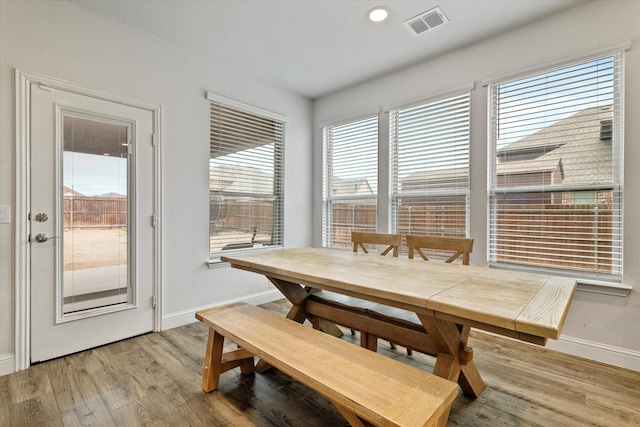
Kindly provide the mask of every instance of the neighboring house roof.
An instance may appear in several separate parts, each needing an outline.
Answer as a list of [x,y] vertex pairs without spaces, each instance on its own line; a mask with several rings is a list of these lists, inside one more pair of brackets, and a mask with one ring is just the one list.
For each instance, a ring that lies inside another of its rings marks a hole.
[[[611,181],[613,168],[613,152],[610,139],[600,139],[604,124],[612,121],[613,113],[611,107],[595,107],[582,110],[535,133],[499,149],[497,155],[499,160],[496,166],[496,173],[500,178],[518,177],[520,181],[512,181],[520,185],[534,185],[544,182],[551,184],[591,184]],[[450,188],[468,183],[469,171],[465,168],[414,172],[400,179],[400,183],[403,191],[417,191],[442,187]],[[551,182],[542,181],[540,175],[552,175]]]
[[603,142],[599,141],[599,136],[588,140],[571,142],[543,156],[542,160],[552,161],[562,159],[563,169],[564,173],[562,182],[566,184],[596,184],[602,182],[611,182],[613,169],[613,154],[610,142]]
[[233,193],[270,194],[274,193],[273,182],[273,175],[256,168],[243,166],[222,165],[214,167],[210,172],[210,191],[221,191]]
[[414,172],[404,177],[399,180],[403,191],[417,191],[429,189],[434,189],[440,187],[444,188],[459,187],[469,187],[469,168],[453,168],[449,169],[422,171]]
[[562,159],[554,158],[546,158],[544,155],[543,158],[529,160],[517,161],[499,164],[496,165],[496,171],[498,175],[521,173],[529,173],[550,172],[558,169],[564,177]]
[[611,181],[613,168],[613,152],[610,140],[601,139],[602,124],[612,120],[613,115],[611,107],[596,107],[586,109],[498,150],[499,163],[496,165],[498,173],[517,174],[531,173],[537,168],[541,171],[549,171],[560,163],[562,175],[562,183],[569,184],[579,183],[584,184],[592,184]]
[[507,155],[512,155],[524,152],[538,152],[542,155],[545,150],[548,152],[563,145],[573,142],[583,142],[586,138],[591,139],[592,137],[599,139],[601,126],[601,122],[612,119],[613,115],[612,111],[610,107],[595,107],[580,111],[565,119],[559,121],[534,133],[508,145],[498,150],[496,154],[500,157]]
[[103,194],[97,197],[108,198],[126,198],[127,196],[122,194],[111,192],[109,193]]
[[337,177],[333,177],[332,188],[332,192],[334,196],[359,194],[357,195],[368,194],[373,194],[371,187],[367,179],[362,178],[350,179],[344,179]]
[[85,197],[85,195],[74,190],[66,186],[64,186],[63,189],[63,196],[70,197]]

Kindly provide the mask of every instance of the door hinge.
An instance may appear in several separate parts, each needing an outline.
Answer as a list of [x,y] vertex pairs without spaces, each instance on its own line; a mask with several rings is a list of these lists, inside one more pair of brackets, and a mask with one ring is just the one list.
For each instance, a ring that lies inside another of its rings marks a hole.
[[155,309],[156,309],[157,305],[157,298],[156,296],[152,296],[152,308]]
[[151,145],[155,147],[157,143],[157,136],[154,132],[154,134],[151,134]]
[[155,228],[157,225],[157,219],[155,214],[153,215],[151,215],[151,226]]

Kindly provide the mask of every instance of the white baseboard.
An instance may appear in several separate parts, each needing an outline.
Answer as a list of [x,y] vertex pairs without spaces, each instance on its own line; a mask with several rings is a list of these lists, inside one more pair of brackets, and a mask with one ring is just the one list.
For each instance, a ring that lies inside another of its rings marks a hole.
[[15,354],[5,354],[0,356],[0,376],[10,374],[15,372]]
[[568,336],[563,336],[558,340],[548,340],[546,347],[555,350],[565,353],[584,358],[640,372],[640,352],[581,339]]
[[278,289],[273,289],[261,293],[255,294],[245,297],[229,300],[219,302],[213,305],[208,305],[170,314],[162,318],[162,330],[165,330],[185,325],[196,321],[195,317],[195,313],[200,310],[242,301],[252,305],[257,305],[284,298],[282,294]]

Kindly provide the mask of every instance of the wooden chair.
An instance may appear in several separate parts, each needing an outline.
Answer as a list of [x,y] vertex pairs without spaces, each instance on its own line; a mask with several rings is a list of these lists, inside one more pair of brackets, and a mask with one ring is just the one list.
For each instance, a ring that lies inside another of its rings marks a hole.
[[[359,247],[365,253],[369,253],[364,244],[387,245],[386,249],[380,255],[386,255],[392,251],[392,256],[397,257],[402,238],[401,234],[392,234],[365,232],[352,232],[353,252],[357,253]],[[365,314],[368,308],[377,304],[354,297],[342,295],[337,293],[325,290],[314,292],[315,297],[334,304],[360,309]],[[365,333],[361,333],[361,340],[363,347],[368,347],[364,344],[370,339],[376,339]],[[313,325],[316,329],[320,328],[318,317]],[[352,335],[356,335],[354,329],[349,328]],[[391,343],[392,348],[395,348],[395,344]]]
[[369,232],[352,232],[353,252],[358,252],[358,248],[361,248],[364,253],[369,253],[364,244],[387,245],[387,248],[379,255],[386,255],[393,250],[392,256],[398,257],[399,247],[401,243],[402,235],[396,234],[373,233]]
[[474,239],[468,238],[444,237],[427,236],[407,235],[406,238],[408,250],[408,258],[413,260],[415,251],[425,260],[429,259],[422,249],[431,249],[440,251],[453,252],[453,254],[444,263],[451,263],[462,256],[462,264],[469,265],[470,253],[472,252]]
[[[365,253],[369,253],[364,244],[387,245],[387,247],[380,255],[384,256],[391,252],[393,257],[398,257],[399,247],[401,245],[402,235],[398,234],[375,233],[369,232],[352,232],[353,252],[358,252],[358,247]],[[376,338],[372,336],[370,337],[363,332],[360,333],[366,335],[360,337],[364,344],[368,340],[375,340]],[[391,349],[396,349],[396,343],[390,342]],[[355,331],[351,328],[351,334],[354,335]]]
[[[408,250],[408,258],[413,260],[415,251],[420,255],[423,260],[430,260],[422,249],[428,249],[454,253],[449,258],[445,260],[445,263],[451,263],[462,256],[462,265],[469,265],[470,257],[470,253],[472,252],[474,239],[467,238],[445,237],[427,236],[407,235],[406,239]],[[412,355],[411,349],[407,349],[407,354]]]

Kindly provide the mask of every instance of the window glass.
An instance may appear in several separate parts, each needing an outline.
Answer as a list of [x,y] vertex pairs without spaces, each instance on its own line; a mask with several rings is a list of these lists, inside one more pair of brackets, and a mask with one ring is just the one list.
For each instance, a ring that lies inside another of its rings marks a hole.
[[467,93],[415,106],[390,111],[390,190],[391,228],[395,233],[439,236],[466,237],[468,228],[469,168],[470,95]]
[[324,158],[323,191],[323,246],[348,248],[352,248],[351,231],[376,232],[377,212],[378,123],[377,115],[323,128]]
[[583,275],[618,277],[622,274],[622,107],[622,53],[588,60],[518,79],[490,84],[490,172],[489,258],[491,262],[571,271]]
[[210,253],[233,250],[258,248],[275,245],[283,245],[283,162],[284,122],[216,102],[211,102],[209,181],[210,199]]

